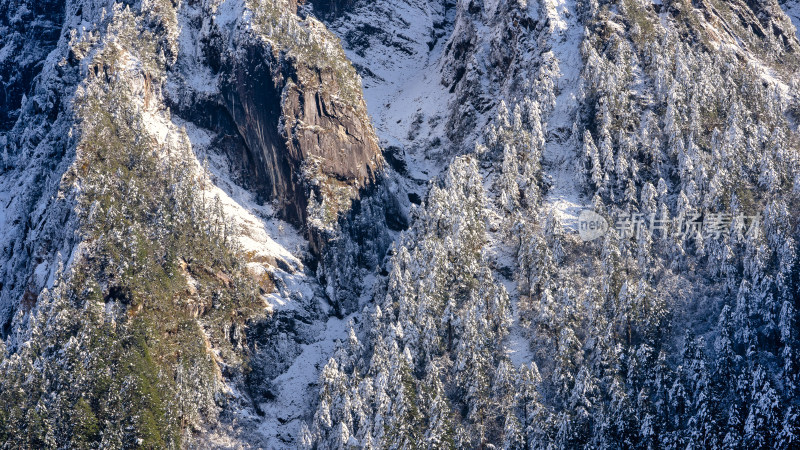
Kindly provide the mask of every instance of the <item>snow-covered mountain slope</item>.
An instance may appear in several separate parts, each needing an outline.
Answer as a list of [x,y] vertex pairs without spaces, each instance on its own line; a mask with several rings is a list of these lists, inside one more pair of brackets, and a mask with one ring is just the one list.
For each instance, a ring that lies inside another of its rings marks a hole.
[[795,28],[796,32],[800,29],[800,2],[786,1],[788,2],[783,2],[782,6],[784,9],[787,15],[791,20]]
[[[795,448],[798,444],[800,265],[800,49],[797,2],[722,0],[384,0],[225,0],[47,1],[0,0],[0,75],[4,102],[0,109],[0,404],[0,447],[17,448],[545,448]],[[601,239],[583,243],[577,233],[580,210],[592,209],[611,226]],[[617,225],[624,218],[647,217],[660,227],[628,236]]]
[[[4,20],[10,20],[10,27],[18,27],[29,20],[47,29],[39,35],[44,41],[38,42],[8,30],[3,43],[4,91],[3,113],[17,118],[12,127],[2,127],[0,134],[2,149],[2,168],[0,172],[0,183],[3,201],[0,207],[0,222],[3,231],[0,235],[0,319],[4,336],[13,328],[12,317],[23,299],[32,302],[43,287],[51,282],[59,260],[65,263],[71,259],[76,240],[74,234],[76,224],[71,210],[75,201],[69,196],[59,195],[60,179],[71,163],[74,153],[74,139],[71,132],[72,122],[67,116],[78,76],[76,68],[62,63],[70,57],[69,30],[80,30],[86,21],[96,20],[100,10],[77,2],[49,10],[44,3],[33,6],[23,2],[3,2]],[[54,29],[61,30],[59,38],[49,42],[53,37]],[[84,15],[75,15],[76,10],[81,10]]]
[[[113,447],[140,445],[159,447],[223,445],[293,449],[301,419],[311,416],[316,372],[332,353],[335,339],[346,339],[346,296],[334,289],[333,275],[348,279],[348,291],[359,290],[359,265],[379,262],[387,245],[388,227],[403,226],[403,208],[374,210],[369,195],[388,205],[396,202],[382,176],[383,163],[361,96],[359,80],[330,34],[315,19],[297,16],[294,2],[249,2],[232,0],[180,3],[144,0],[127,6],[95,1],[66,1],[61,37],[50,55],[18,54],[20,37],[4,46],[3,67],[42,70],[36,80],[7,83],[10,102],[23,102],[2,112],[20,116],[10,131],[3,130],[0,301],[3,344],[0,348],[1,394],[17,408],[0,419],[4,444],[46,448],[55,440]],[[1,3],[14,28],[29,15],[23,2]],[[50,431],[33,431],[23,412],[36,404]],[[328,261],[353,257],[355,250],[331,245],[334,236],[343,245],[360,245],[359,261],[339,268]],[[91,428],[73,429],[71,424],[86,420]],[[11,429],[29,429],[25,436],[6,434]],[[107,389],[122,389],[106,402]],[[80,359],[87,372],[72,370]],[[57,9],[48,20],[61,24]],[[6,398],[28,390],[27,398]]]
[[573,126],[579,119],[579,101],[581,94],[581,80],[582,62],[580,54],[580,47],[583,37],[583,31],[578,19],[578,13],[575,2],[567,0],[563,2],[544,2],[543,11],[549,23],[549,31],[552,35],[548,37],[549,52],[546,56],[557,70],[554,80],[558,93],[555,98],[555,105],[550,116],[544,119],[547,124],[546,137],[547,143],[543,153],[542,163],[553,184],[544,201],[558,212],[562,225],[575,227],[578,213],[583,203],[580,198],[581,169],[577,162],[579,153],[577,136],[573,136]]
[[345,51],[362,77],[366,103],[388,161],[407,181],[405,189],[418,198],[425,193],[425,182],[439,173],[450,154],[450,142],[445,130],[449,106],[454,97],[442,83],[440,73],[441,55],[452,27],[454,7],[446,1],[433,2],[408,0],[387,2],[357,2],[345,12],[328,21],[328,27],[342,40]]
[[[713,446],[796,446],[796,382],[781,382],[795,364],[798,188],[797,107],[797,37],[776,3],[710,2],[460,2],[447,12],[443,49],[431,45],[428,54],[449,95],[438,138],[449,146],[442,160],[477,149],[438,174],[409,231],[398,239],[386,283],[374,295],[376,305],[358,334],[324,370],[310,439],[320,448],[379,448],[422,447],[585,448]],[[368,14],[383,7],[357,4],[330,22],[364,78],[399,67],[391,35],[419,43],[386,15]],[[402,136],[413,113],[384,102],[368,105],[383,135],[397,140],[408,162],[431,156],[431,151]],[[702,232],[687,239],[685,219],[760,213],[773,225],[744,236],[741,221],[721,240]],[[670,218],[668,232],[646,231],[632,238],[614,230],[617,220],[632,214]],[[585,207],[600,212],[613,229],[597,243],[579,241],[577,214]],[[376,92],[411,99],[430,85],[412,69],[397,76],[414,81],[404,85],[375,75]],[[781,269],[747,262],[760,242],[784,242],[766,260],[781,261]],[[369,40],[356,33],[363,17],[369,17]],[[733,380],[753,387],[753,392],[732,390]],[[396,1],[386,7],[403,12],[409,3]],[[781,343],[768,337],[781,329]],[[753,154],[770,161],[756,165]]]
[[[533,82],[538,74],[553,70],[558,71],[554,81],[559,88],[554,110],[546,117],[548,140],[544,164],[552,169],[547,172],[556,184],[546,200],[573,220],[580,203],[574,163],[579,142],[569,139],[576,118],[582,65],[579,49],[582,33],[574,3],[531,3],[518,10],[503,2],[488,3],[476,12],[448,2],[396,2],[359,3],[329,22],[329,27],[342,39],[345,50],[364,80],[364,90],[368,108],[388,154],[400,159],[400,168],[414,171],[407,176],[414,181],[434,178],[455,154],[472,150],[501,100],[512,102],[528,95],[535,95]],[[517,27],[534,27],[540,20],[546,20],[547,27],[526,32]],[[412,184],[412,193],[419,194]]]

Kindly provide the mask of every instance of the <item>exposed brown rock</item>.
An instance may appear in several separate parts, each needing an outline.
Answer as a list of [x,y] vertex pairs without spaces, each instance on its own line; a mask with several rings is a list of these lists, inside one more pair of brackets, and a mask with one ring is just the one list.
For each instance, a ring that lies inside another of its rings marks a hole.
[[330,69],[319,70],[304,68],[295,63],[294,68],[309,71],[310,79],[302,81],[295,80],[288,86],[284,96],[283,109],[290,146],[293,154],[300,159],[319,158],[320,168],[325,175],[362,187],[374,181],[375,171],[379,169],[382,163],[381,153],[372,129],[366,119],[364,112],[366,108],[362,100],[359,111],[334,97],[340,89]]
[[230,81],[223,89],[224,103],[256,166],[254,171],[264,191],[276,202],[283,217],[299,226],[306,225],[306,210],[309,185],[302,172],[304,164],[314,162],[318,176],[333,179],[352,187],[355,192],[371,184],[383,164],[381,153],[363,101],[359,96],[355,107],[340,99],[341,87],[331,69],[321,69],[281,53],[276,58],[269,44],[253,41],[230,62]]

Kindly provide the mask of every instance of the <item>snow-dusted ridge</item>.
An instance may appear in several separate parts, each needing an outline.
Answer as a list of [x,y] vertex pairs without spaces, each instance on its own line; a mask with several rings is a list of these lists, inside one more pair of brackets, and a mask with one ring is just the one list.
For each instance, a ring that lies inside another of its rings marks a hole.
[[800,39],[800,1],[794,0],[788,0],[781,5],[787,15],[791,20],[795,28],[796,34],[797,32]]

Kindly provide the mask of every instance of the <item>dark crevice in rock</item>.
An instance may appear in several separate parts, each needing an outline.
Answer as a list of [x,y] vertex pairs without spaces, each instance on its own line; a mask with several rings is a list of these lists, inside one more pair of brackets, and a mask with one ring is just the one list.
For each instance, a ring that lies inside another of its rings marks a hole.
[[223,70],[230,74],[229,81],[221,87],[223,104],[230,116],[249,153],[246,158],[255,165],[253,169],[259,191],[275,202],[282,217],[295,225],[303,226],[306,216],[306,201],[300,180],[300,161],[287,145],[286,137],[282,136],[279,129],[283,114],[281,102],[281,90],[274,80],[275,72],[280,73],[279,62],[274,58],[270,48],[252,43],[242,50],[242,57],[233,59]]

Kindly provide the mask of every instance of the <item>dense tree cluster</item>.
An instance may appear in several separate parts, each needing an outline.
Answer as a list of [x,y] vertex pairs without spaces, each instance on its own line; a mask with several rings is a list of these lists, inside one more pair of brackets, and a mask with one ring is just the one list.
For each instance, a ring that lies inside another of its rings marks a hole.
[[[691,21],[660,20],[651,7],[636,1],[613,3],[586,2],[580,15],[586,26],[583,42],[582,104],[569,138],[581,166],[577,179],[593,209],[608,219],[612,229],[600,240],[585,243],[563,228],[559,215],[545,206],[548,184],[542,175],[542,156],[550,138],[546,122],[555,104],[554,70],[543,61],[534,98],[500,106],[475,155],[455,159],[441,187],[436,185],[394,254],[385,292],[321,375],[320,405],[306,436],[318,448],[651,448],[792,448],[798,445],[798,390],[797,309],[800,304],[800,190],[800,142],[793,116],[798,95],[764,65],[711,42],[713,38]],[[512,319],[517,317],[533,361],[517,367],[508,357]],[[646,220],[636,234],[614,229],[618,219],[633,214]],[[781,57],[780,44],[767,37],[763,48],[766,65]],[[488,255],[512,254],[509,280]],[[714,217],[725,219],[715,230],[686,228],[691,221],[708,225]],[[497,216],[503,224],[497,232],[487,229]],[[682,3],[664,6],[684,15]],[[475,157],[480,158],[479,169],[471,169]]]
[[505,433],[502,420],[495,420],[505,407],[492,399],[492,389],[507,390],[513,368],[501,349],[511,318],[508,294],[488,269],[484,247],[487,242],[485,208],[486,197],[475,158],[465,157],[457,160],[450,168],[442,187],[434,185],[424,206],[418,210],[415,225],[395,249],[385,297],[368,315],[368,335],[362,344],[354,331],[339,355],[328,363],[321,376],[320,406],[314,418],[311,434],[323,448],[338,448],[352,439],[370,448],[417,448],[421,446],[477,446],[497,439]]
[[77,197],[82,242],[67,273],[59,269],[52,289],[45,290],[18,310],[14,329],[7,341],[15,345],[11,354],[0,353],[0,401],[9,407],[0,411],[0,438],[3,448],[177,448],[202,422],[216,418],[220,388],[218,357],[232,362],[245,356],[241,327],[263,310],[252,276],[247,273],[231,240],[219,204],[204,195],[205,174],[194,165],[185,133],[179,143],[161,147],[145,129],[142,105],[136,98],[132,73],[116,69],[126,57],[157,81],[160,68],[154,38],[132,11],[117,8],[107,40],[92,58],[92,69],[102,68],[82,86],[76,100],[79,121],[76,163],[62,181],[62,193]]

